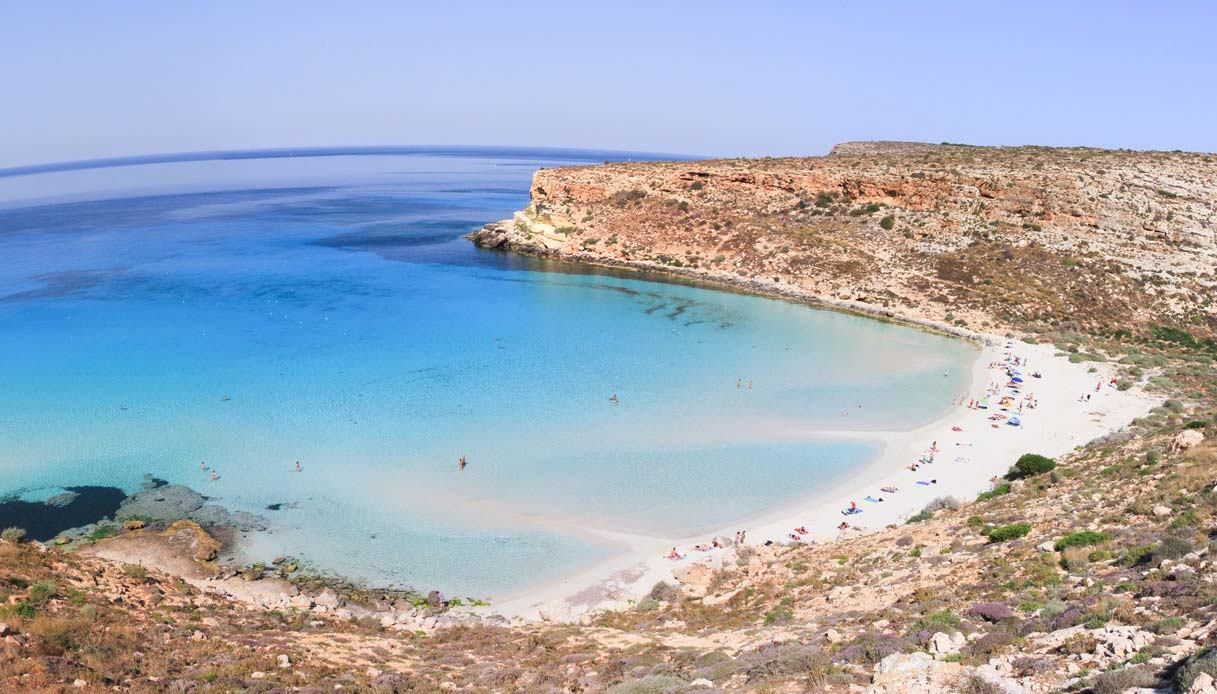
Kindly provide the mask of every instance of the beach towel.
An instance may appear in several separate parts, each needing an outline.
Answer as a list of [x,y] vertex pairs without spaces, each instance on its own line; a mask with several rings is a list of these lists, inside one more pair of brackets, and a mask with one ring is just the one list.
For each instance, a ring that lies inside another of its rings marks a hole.
[[928,481],[920,480],[922,481],[917,481],[916,484],[926,486],[930,486],[932,483]]
[[842,515],[854,515],[862,513],[862,508],[853,508],[851,509],[846,509],[842,511]]
[[878,503],[881,501],[878,499],[873,497],[868,495],[868,496],[864,497],[864,501],[866,501],[872,503]]

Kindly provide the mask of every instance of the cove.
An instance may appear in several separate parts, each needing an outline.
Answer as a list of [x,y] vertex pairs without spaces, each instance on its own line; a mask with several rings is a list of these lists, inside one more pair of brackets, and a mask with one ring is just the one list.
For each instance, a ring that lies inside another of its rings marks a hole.
[[35,489],[100,486],[135,492],[147,474],[197,489],[222,506],[263,515],[271,527],[240,550],[254,560],[290,552],[323,569],[388,584],[494,598],[587,566],[614,551],[613,534],[675,536],[704,532],[799,500],[848,475],[877,454],[879,441],[832,432],[907,430],[936,418],[964,388],[974,349],[966,343],[892,324],[757,297],[606,272],[549,271],[537,261],[473,248],[462,235],[525,205],[531,173],[539,166],[602,162],[605,153],[461,151],[456,153],[374,153],[162,162],[8,175],[0,181],[0,496],[17,499]]

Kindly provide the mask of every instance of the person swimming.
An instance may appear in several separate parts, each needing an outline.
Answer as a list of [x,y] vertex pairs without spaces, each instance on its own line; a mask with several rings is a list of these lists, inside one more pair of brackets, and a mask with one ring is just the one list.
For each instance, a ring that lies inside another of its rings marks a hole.
[[201,461],[199,465],[200,470],[205,472],[208,468],[204,461]]
[[617,395],[613,394],[609,399],[612,403],[617,404],[619,404],[619,399]]
[[211,481],[216,481],[219,479],[219,475],[216,471],[212,470],[210,474],[210,477]]
[[302,466],[300,462],[296,460],[295,465],[295,471],[297,472],[301,472],[302,470]]

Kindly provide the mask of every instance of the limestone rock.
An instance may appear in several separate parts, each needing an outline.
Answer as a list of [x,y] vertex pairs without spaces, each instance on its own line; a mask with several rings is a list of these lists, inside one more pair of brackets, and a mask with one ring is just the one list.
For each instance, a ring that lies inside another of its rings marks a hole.
[[1172,511],[1169,507],[1162,505],[1154,505],[1151,510],[1152,514],[1156,517],[1165,517],[1171,515]]
[[934,661],[930,655],[922,652],[908,654],[900,653],[890,655],[884,658],[875,667],[872,683],[878,685],[898,681],[907,676],[933,667]]
[[1195,429],[1187,429],[1177,433],[1172,439],[1170,446],[1171,451],[1184,451],[1196,446],[1203,442],[1205,437],[1203,432]]
[[699,563],[695,563],[677,568],[673,573],[674,579],[683,584],[697,586],[704,586],[710,583],[712,576],[712,572],[708,566]]
[[1187,690],[1189,694],[1212,694],[1217,693],[1217,683],[1212,676],[1207,673],[1201,672],[1193,681],[1191,687]]
[[937,632],[930,638],[929,648],[931,652],[938,656],[944,657],[959,652],[967,643],[966,639],[961,632],[955,632],[949,635],[942,632]]
[[329,609],[334,609],[340,606],[341,602],[340,598],[334,590],[327,587],[322,590],[313,600],[314,604]]

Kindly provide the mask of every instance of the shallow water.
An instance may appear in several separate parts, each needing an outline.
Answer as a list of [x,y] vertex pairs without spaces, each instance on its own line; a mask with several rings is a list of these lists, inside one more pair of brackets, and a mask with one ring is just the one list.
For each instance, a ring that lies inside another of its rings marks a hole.
[[[461,235],[525,205],[531,172],[557,155],[465,154],[461,156],[375,155],[169,163],[0,177],[0,495],[50,496],[49,488],[102,484],[136,491],[145,473],[197,488],[233,509],[262,512],[274,525],[250,553],[295,553],[325,568],[392,583],[484,596],[497,596],[590,563],[613,549],[588,531],[609,530],[670,536],[709,530],[806,496],[870,459],[878,444],[820,439],[817,430],[911,428],[940,415],[963,387],[974,351],[964,343],[902,327],[766,299],[609,273],[589,274],[472,247]],[[214,483],[198,467],[202,460],[222,475]]]

